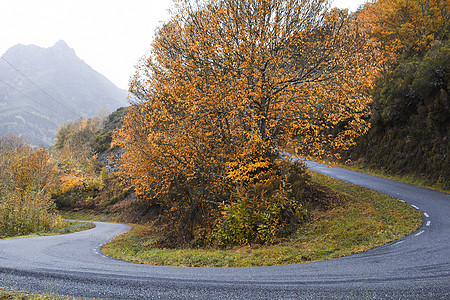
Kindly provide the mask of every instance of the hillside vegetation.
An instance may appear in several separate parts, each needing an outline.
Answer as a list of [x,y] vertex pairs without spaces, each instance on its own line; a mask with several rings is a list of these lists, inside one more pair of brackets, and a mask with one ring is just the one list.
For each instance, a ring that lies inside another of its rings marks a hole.
[[114,158],[121,151],[111,146],[112,135],[114,130],[122,124],[123,115],[127,108],[122,107],[103,119],[95,117],[67,123],[60,127],[54,149],[54,153],[59,163],[58,167],[60,174],[58,188],[54,190],[52,196],[57,206],[61,210],[99,209],[123,199],[133,191],[128,184],[123,180],[113,170],[117,168],[116,162]]
[[403,61],[387,76],[376,87],[374,91],[373,115],[371,120],[372,127],[368,134],[359,139],[356,147],[346,155],[347,159],[354,160],[371,168],[380,169],[392,174],[401,175],[411,174],[428,181],[448,190],[450,186],[450,103],[449,95],[450,44],[447,40],[445,43],[436,42],[433,47],[423,56],[408,58]]
[[[92,224],[74,224],[67,222],[63,222],[59,213],[60,209],[92,208],[99,204],[110,204],[126,197],[130,192],[130,188],[123,185],[117,177],[109,174],[107,167],[97,159],[100,150],[109,149],[112,131],[120,124],[122,115],[126,108],[121,108],[104,120],[97,117],[64,124],[58,132],[58,138],[55,146],[49,149],[43,148],[33,148],[20,138],[12,136],[0,138],[0,238],[32,234],[61,233],[76,231],[92,227]],[[108,153],[103,153],[108,164]]]
[[372,33],[389,53],[389,59],[384,66],[384,71],[375,82],[372,92],[373,102],[371,106],[371,130],[357,141],[357,145],[343,155],[343,162],[356,163],[365,167],[382,170],[388,174],[413,176],[424,180],[429,184],[449,191],[450,187],[450,102],[449,94],[450,48],[448,37],[448,25],[450,21],[450,1],[423,1],[419,0],[409,1],[388,1],[380,0],[366,6],[361,13],[373,26]]

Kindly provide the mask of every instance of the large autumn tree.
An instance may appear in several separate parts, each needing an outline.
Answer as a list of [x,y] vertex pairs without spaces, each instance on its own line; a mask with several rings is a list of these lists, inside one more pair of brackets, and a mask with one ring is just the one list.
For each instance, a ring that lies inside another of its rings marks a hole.
[[261,181],[276,173],[279,153],[288,141],[293,143],[299,154],[310,157],[322,157],[353,144],[354,138],[368,130],[364,119],[370,99],[366,93],[376,71],[373,66],[373,54],[366,39],[364,25],[345,10],[331,9],[328,0],[222,0],[188,1],[177,1],[172,19],[157,31],[149,57],[141,61],[131,82],[130,89],[138,100],[125,117],[124,126],[115,141],[125,150],[122,168],[130,177],[138,194],[145,195],[161,203],[170,203],[170,211],[187,211],[185,226],[188,232],[193,232],[197,223],[210,217],[213,207],[230,200],[230,190]]

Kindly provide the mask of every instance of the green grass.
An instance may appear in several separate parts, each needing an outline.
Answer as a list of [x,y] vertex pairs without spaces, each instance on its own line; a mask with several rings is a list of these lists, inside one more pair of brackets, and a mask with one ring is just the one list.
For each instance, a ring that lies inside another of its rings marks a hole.
[[42,236],[65,234],[82,231],[85,230],[90,229],[95,227],[95,225],[91,222],[68,221],[64,221],[65,225],[64,227],[60,228],[55,228],[49,231],[41,232],[34,233],[23,236],[7,236],[9,237],[0,236],[0,239],[19,238],[25,237]]
[[90,210],[80,210],[78,211],[60,211],[60,213],[64,219],[79,220],[95,221],[102,222],[116,222],[117,218],[114,214],[110,214],[92,211]]
[[20,299],[21,300],[59,300],[88,299],[79,297],[75,298],[71,297],[66,297],[53,294],[47,294],[29,293],[31,292],[13,290],[9,288],[5,287],[0,287],[0,300],[7,299],[16,300]]
[[160,249],[151,247],[156,237],[149,235],[147,227],[142,225],[135,225],[132,230],[104,246],[103,250],[105,254],[116,258],[134,262],[161,265],[184,266],[229,267],[267,266],[299,263],[323,260],[348,255],[366,250],[392,241],[414,232],[422,224],[422,214],[406,204],[388,196],[371,190],[339,181],[310,171],[314,181],[331,188],[347,199],[345,203],[328,211],[312,211],[313,218],[288,239],[277,244],[269,246],[253,245],[221,249],[214,248],[208,249]]
[[339,167],[348,169],[359,172],[377,176],[389,179],[422,187],[446,193],[450,193],[449,182],[436,182],[428,180],[424,178],[420,178],[417,176],[412,174],[402,175],[395,175],[384,172],[386,171],[376,169],[368,168],[359,164],[355,163],[350,164],[346,164],[331,162],[333,164]]

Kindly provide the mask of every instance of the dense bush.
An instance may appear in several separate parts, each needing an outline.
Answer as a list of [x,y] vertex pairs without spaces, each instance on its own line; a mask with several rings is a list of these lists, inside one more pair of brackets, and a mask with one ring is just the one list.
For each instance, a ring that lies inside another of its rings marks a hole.
[[303,197],[304,189],[308,177],[305,172],[306,168],[298,162],[293,163],[286,161],[278,161],[278,164],[272,168],[268,176],[248,185],[244,185],[235,192],[233,196],[234,200],[230,203],[222,205],[222,217],[218,219],[218,227],[216,235],[220,244],[224,245],[231,244],[248,244],[252,243],[271,244],[277,241],[277,239],[297,229],[296,225],[301,224],[307,217],[308,211],[304,206],[305,202]]
[[62,220],[55,210],[54,204],[50,197],[46,196],[37,196],[32,194],[24,196],[22,195],[12,194],[7,198],[2,200],[0,204],[0,236],[11,236],[24,235],[37,232],[48,231],[54,228],[61,228],[63,224]]
[[61,217],[56,213],[54,203],[50,197],[50,193],[54,187],[56,180],[57,173],[55,167],[55,163],[46,149],[38,149],[34,150],[18,138],[12,137],[5,137],[0,139],[0,236],[9,236],[22,235],[42,231],[46,231],[62,225]]

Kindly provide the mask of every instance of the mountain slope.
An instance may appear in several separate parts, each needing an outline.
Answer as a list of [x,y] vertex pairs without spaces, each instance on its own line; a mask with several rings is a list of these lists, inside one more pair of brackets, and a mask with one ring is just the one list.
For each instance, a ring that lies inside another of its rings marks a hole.
[[426,53],[422,55],[418,55],[402,60],[395,69],[378,83],[373,90],[373,104],[372,126],[368,133],[359,139],[356,146],[343,156],[344,160],[356,161],[365,167],[381,170],[388,174],[404,176],[409,175],[425,180],[428,184],[445,189],[450,189],[450,62],[450,41],[443,42],[435,41],[432,48]]
[[90,117],[102,110],[112,111],[127,104],[127,94],[116,86],[105,77],[94,70],[76,55],[74,51],[63,41],[59,41],[53,47],[43,48],[33,45],[17,45],[9,49],[2,57],[0,61],[0,136],[8,134],[21,135],[27,138],[31,144],[48,146],[53,144],[56,131],[60,125],[74,119]]

